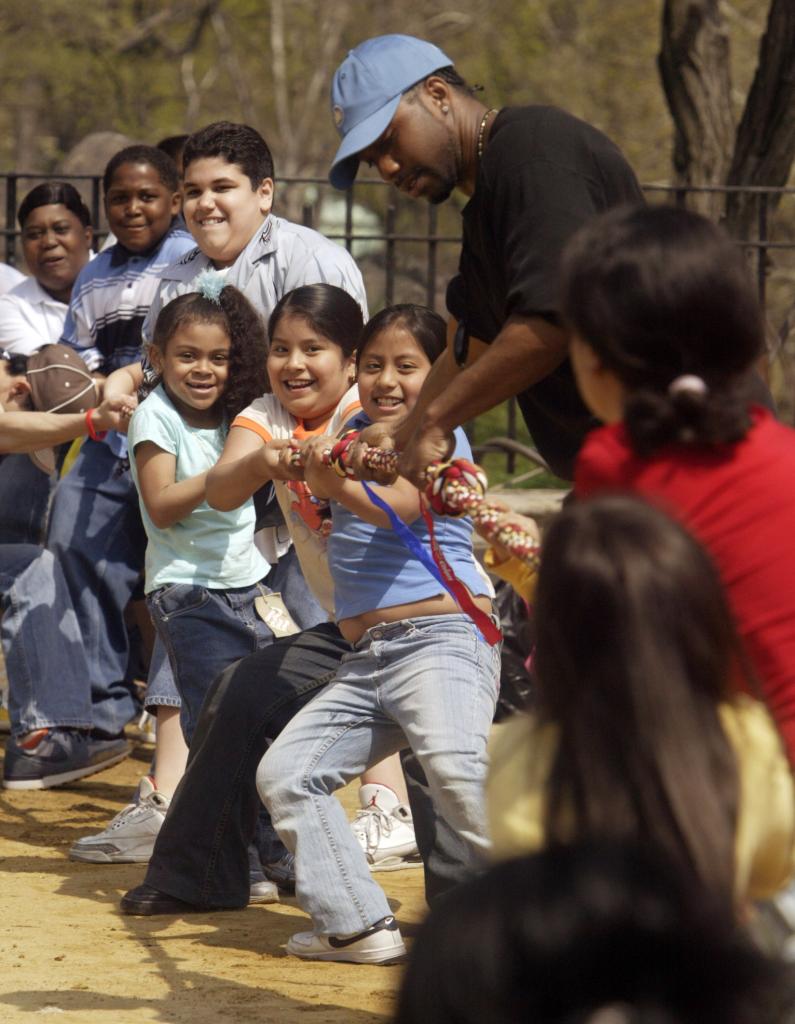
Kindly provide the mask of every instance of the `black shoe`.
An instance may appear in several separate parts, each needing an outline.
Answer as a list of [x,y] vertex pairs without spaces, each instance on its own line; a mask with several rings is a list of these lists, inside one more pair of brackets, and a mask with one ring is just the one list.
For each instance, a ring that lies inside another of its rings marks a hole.
[[295,877],[294,856],[287,851],[279,860],[262,865],[262,871],[266,878],[275,883],[281,892],[291,895],[295,893]]
[[208,912],[218,908],[202,906],[190,903],[171,896],[145,883],[128,891],[121,899],[121,908],[124,913],[132,915],[149,916],[162,914],[181,915],[191,913]]

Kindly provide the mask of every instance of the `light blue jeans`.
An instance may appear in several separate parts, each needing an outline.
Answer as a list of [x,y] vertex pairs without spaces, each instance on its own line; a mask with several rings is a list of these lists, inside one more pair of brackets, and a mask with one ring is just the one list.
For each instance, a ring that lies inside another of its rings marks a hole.
[[372,765],[408,745],[412,748],[427,776],[438,817],[459,835],[468,853],[473,875],[482,867],[488,847],[483,787],[487,768],[486,745],[497,697],[499,676],[499,650],[483,643],[467,616],[441,614],[371,627],[349,654],[345,654],[334,679],[287,725],[259,764],[256,784],[283,842],[296,856],[297,897],[319,934],[351,934],[363,930],[391,912],[384,893],[371,876],[364,854],[350,828],[345,812],[333,793]]
[[51,552],[35,545],[21,544],[0,545],[0,605],[4,613],[0,627],[9,685],[9,712],[12,734],[19,735],[45,727],[91,728],[92,708],[88,670],[78,623],[60,566]]
[[125,463],[114,455],[107,445],[86,439],[71,470],[57,485],[53,499],[47,545],[60,563],[78,621],[83,642],[92,702],[93,727],[114,736],[137,714],[138,706],[128,681],[129,644],[124,614],[143,570],[146,539],[139,511],[137,492]]

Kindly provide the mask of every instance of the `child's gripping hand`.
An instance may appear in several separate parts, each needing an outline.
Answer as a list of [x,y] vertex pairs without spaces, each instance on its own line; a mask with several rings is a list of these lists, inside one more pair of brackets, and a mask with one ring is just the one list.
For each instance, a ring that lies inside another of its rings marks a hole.
[[292,464],[292,455],[297,443],[289,439],[272,439],[266,443],[260,451],[259,456],[262,460],[268,479],[286,481],[303,479],[303,468]]
[[138,403],[137,398],[133,395],[120,395],[116,397],[106,397],[96,409],[92,416],[92,421],[95,431],[102,432],[109,430],[113,430],[126,434],[130,419]]
[[314,496],[321,499],[333,497],[344,482],[331,467],[325,464],[324,460],[325,454],[335,443],[335,438],[322,436],[309,439],[304,442],[301,449],[304,466],[303,471],[303,478]]

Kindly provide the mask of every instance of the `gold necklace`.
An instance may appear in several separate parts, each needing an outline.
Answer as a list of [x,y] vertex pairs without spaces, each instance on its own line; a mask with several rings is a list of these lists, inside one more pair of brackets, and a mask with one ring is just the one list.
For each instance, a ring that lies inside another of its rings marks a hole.
[[481,120],[477,137],[477,156],[479,160],[482,158],[484,147],[484,135],[487,122],[490,115],[498,113],[498,108],[491,108],[486,111]]

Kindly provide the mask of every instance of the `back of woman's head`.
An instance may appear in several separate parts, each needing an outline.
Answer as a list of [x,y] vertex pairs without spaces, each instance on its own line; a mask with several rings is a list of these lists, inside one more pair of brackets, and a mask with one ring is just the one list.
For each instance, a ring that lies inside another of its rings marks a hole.
[[635,498],[614,496],[574,503],[553,522],[544,541],[535,605],[537,644],[534,666],[541,715],[557,727],[560,739],[550,779],[547,809],[550,836],[562,839],[573,833],[652,837],[722,895],[731,896],[737,791],[735,758],[720,724],[718,704],[730,696],[743,657],[720,580],[708,555],[686,531],[662,513]]
[[281,321],[287,316],[302,318],[318,333],[340,347],[346,357],[355,351],[363,326],[363,314],[360,306],[350,294],[337,286],[322,283],[299,287],[283,296],[272,311],[268,324],[268,335],[271,342]]
[[177,297],[162,308],[154,325],[152,345],[164,354],[171,339],[188,324],[211,324],[220,326],[230,339],[227,383],[219,402],[229,423],[236,415],[268,390],[266,363],[267,357],[267,339],[263,320],[252,305],[238,289],[230,285],[223,285],[219,282],[210,284],[205,293],[191,292]]
[[722,230],[701,216],[679,208],[660,207],[619,207],[588,222],[571,240],[563,255],[561,308],[568,325],[597,354],[603,366],[617,375],[627,393],[624,420],[634,448],[643,455],[670,441],[715,443],[740,439],[748,428],[749,374],[764,345],[764,325],[758,299],[742,253]]
[[80,194],[74,186],[69,183],[56,181],[46,182],[34,187],[23,199],[18,209],[18,221],[22,229],[32,211],[42,206],[57,205],[62,205],[77,217],[83,227],[91,226],[91,215]]
[[730,912],[656,849],[632,843],[590,842],[557,847],[501,864],[456,890],[456,898],[436,903],[416,939],[399,998],[395,1024],[707,1024],[775,1024],[767,1009],[791,994],[792,983],[783,968],[765,959],[736,925]]
[[387,307],[376,314],[369,320],[362,330],[357,351],[357,369],[364,350],[368,342],[384,331],[393,328],[403,328],[413,337],[432,365],[446,348],[446,323],[441,316],[429,308],[418,304],[404,303]]

